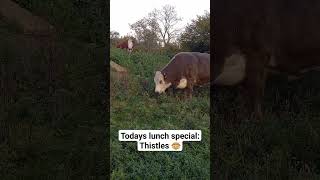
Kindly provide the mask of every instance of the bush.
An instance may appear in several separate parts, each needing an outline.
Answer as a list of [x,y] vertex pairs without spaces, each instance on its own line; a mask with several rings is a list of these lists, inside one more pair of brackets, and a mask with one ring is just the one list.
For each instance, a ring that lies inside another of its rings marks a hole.
[[197,19],[191,21],[193,22],[187,26],[185,30],[180,37],[180,39],[181,47],[190,51],[203,52],[209,51],[210,49],[210,13],[206,12],[204,16],[198,16]]
[[176,54],[179,52],[181,52],[181,49],[177,46],[179,45],[173,44],[167,44],[166,46],[160,49],[160,53],[167,56],[171,58]]

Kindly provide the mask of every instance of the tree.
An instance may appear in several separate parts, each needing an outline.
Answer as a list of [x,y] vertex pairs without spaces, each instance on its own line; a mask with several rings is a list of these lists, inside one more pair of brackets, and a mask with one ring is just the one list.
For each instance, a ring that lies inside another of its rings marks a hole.
[[118,39],[120,36],[119,32],[115,31],[111,31],[110,34],[110,39]]
[[147,48],[152,48],[160,46],[160,44],[166,45],[173,42],[178,36],[180,29],[177,29],[176,26],[182,19],[178,17],[177,13],[174,6],[169,5],[165,5],[160,9],[155,9],[146,16],[133,24],[130,25],[130,28],[134,31],[136,35],[136,39],[141,43]]
[[157,33],[161,40],[164,45],[165,46],[175,39],[180,31],[180,30],[176,28],[176,25],[183,19],[179,17],[178,16],[174,6],[169,5],[165,5],[159,10],[160,9],[155,9],[150,13],[148,14],[148,18],[149,24]]
[[119,41],[120,37],[120,36],[119,32],[115,31],[110,31],[110,41],[111,45],[114,45]]
[[158,37],[154,28],[151,21],[146,18],[144,18],[129,26],[135,32],[137,43],[138,43],[146,48],[151,49],[157,48],[159,46],[158,41]]
[[188,24],[185,29],[185,30],[181,35],[179,40],[182,48],[187,50],[194,51],[202,52],[209,51],[210,47],[210,13],[206,11],[205,10],[205,14],[201,16],[197,16],[196,20],[192,20],[191,24]]

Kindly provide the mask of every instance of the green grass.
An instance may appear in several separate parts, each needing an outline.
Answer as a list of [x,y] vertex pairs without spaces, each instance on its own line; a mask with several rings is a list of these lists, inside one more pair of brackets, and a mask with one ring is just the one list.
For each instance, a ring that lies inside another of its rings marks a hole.
[[[154,72],[160,69],[169,62],[170,58],[166,56],[156,54],[137,52],[130,55],[123,50],[111,48],[110,56],[112,60],[127,68],[129,71],[128,83],[126,87],[122,82],[111,79],[110,87],[111,91],[110,101],[111,101],[110,113],[111,121],[110,129],[111,151],[111,175],[112,179],[209,179],[210,170],[209,133],[210,122],[209,111],[210,107],[209,88],[200,88],[191,100],[181,99],[179,93],[177,96],[169,95],[164,95],[157,98],[153,95],[153,80]],[[122,142],[118,141],[118,131],[123,129],[197,129],[202,130],[202,142],[184,142],[184,148],[182,152],[138,152],[136,142]],[[144,80],[147,85],[143,87]]]
[[309,73],[302,79],[289,83],[281,77],[276,77],[272,78],[267,82],[266,93],[263,106],[265,114],[265,118],[263,122],[257,124],[246,120],[241,103],[242,99],[236,92],[234,88],[216,88],[213,94],[215,100],[213,106],[213,148],[214,163],[213,163],[215,178],[218,179],[320,179],[320,92],[319,73]]
[[108,18],[108,11],[107,7],[110,1],[100,1],[96,0],[88,1],[66,0],[57,0],[53,1],[49,0],[44,0],[40,1],[36,0],[13,0],[16,2],[22,7],[30,11],[34,14],[43,18],[51,24],[66,38],[72,37],[78,40],[78,41],[95,43],[98,44],[106,45],[106,32],[108,28],[107,24]]
[[[108,162],[107,155],[109,151],[107,147],[106,127],[107,113],[104,107],[107,103],[105,73],[106,48],[101,46],[107,45],[106,34],[108,27],[108,7],[109,1],[93,1],[45,0],[41,1],[35,0],[14,0],[22,7],[46,20],[58,30],[58,39],[46,41],[20,34],[18,29],[12,24],[5,23],[0,16],[0,179],[81,179],[106,179],[109,174],[107,170]],[[53,51],[44,47],[49,45],[45,42],[52,42],[55,48]]]
[[106,170],[107,161],[106,156],[107,150],[105,122],[106,116],[106,110],[102,108],[103,98],[103,85],[105,81],[103,60],[105,56],[105,48],[94,47],[90,48],[85,44],[65,39],[56,41],[52,62],[48,58],[50,53],[38,40],[31,37],[13,33],[4,28],[0,28],[0,49],[1,71],[1,83],[5,86],[1,89],[0,124],[0,179],[18,179],[22,177],[32,179],[46,179],[50,178],[65,179],[105,179],[108,174]]

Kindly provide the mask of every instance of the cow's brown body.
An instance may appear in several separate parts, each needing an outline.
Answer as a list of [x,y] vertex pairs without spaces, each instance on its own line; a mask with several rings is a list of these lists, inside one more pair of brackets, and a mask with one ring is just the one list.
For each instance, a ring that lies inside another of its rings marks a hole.
[[174,88],[178,87],[181,79],[186,78],[187,82],[185,89],[187,90],[188,95],[191,95],[194,86],[200,86],[209,83],[210,79],[210,55],[206,53],[190,52],[182,52],[175,55],[172,59],[161,71],[165,78],[165,82],[170,82]]
[[128,45],[127,41],[125,41],[120,43],[115,47],[117,48],[124,49],[128,49]]
[[131,39],[129,39],[127,40],[122,42],[118,44],[117,44],[116,48],[125,49],[129,51],[130,53],[133,49],[133,43]]
[[265,0],[261,1],[247,0],[240,1],[234,0],[220,0],[215,3],[216,10],[215,15],[216,26],[215,24],[214,48],[215,56],[212,65],[213,70],[212,79],[216,80],[222,72],[226,57],[230,56],[236,49],[240,51],[244,57],[245,61],[245,76],[241,81],[248,93],[248,97],[253,109],[255,119],[262,119],[262,110],[261,105],[263,97],[266,75],[271,71],[285,73],[289,76],[296,77],[301,75],[309,70],[320,66],[320,1],[302,1],[294,0],[290,1],[280,0]]

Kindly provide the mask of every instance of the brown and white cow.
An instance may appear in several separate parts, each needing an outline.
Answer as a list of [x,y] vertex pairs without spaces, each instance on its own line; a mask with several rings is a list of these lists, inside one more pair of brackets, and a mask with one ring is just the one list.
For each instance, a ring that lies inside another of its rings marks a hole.
[[[213,72],[212,76],[213,84],[224,85],[230,85],[243,84],[247,93],[248,100],[255,119],[262,120],[262,108],[261,106],[264,94],[265,80],[269,72],[273,72],[286,73],[290,79],[298,77],[309,71],[320,68],[320,1],[278,0],[263,0],[259,1],[251,0],[216,0],[215,5],[214,29],[214,56],[212,66]],[[239,49],[238,58],[229,58]]]
[[166,91],[170,87],[177,89],[185,89],[186,94],[190,97],[192,96],[193,88],[195,86],[199,86],[204,85],[209,83],[210,79],[210,55],[206,53],[192,52],[180,52],[174,56],[168,64],[161,70],[156,72],[154,77],[155,87],[155,92],[160,94]]
[[132,39],[128,39],[127,41],[124,41],[116,46],[118,48],[123,49],[127,49],[129,53],[131,53],[133,49],[133,43]]

